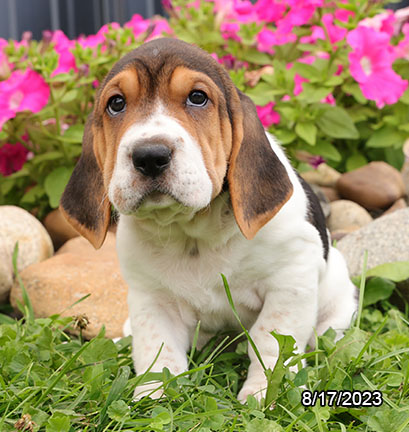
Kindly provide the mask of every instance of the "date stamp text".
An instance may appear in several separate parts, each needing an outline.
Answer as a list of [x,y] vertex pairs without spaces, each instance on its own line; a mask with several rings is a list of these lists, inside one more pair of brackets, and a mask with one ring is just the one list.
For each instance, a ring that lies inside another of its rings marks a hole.
[[349,391],[345,390],[337,391],[333,390],[319,391],[312,391],[306,390],[302,392],[301,404],[306,407],[315,406],[318,404],[321,406],[344,407],[358,408],[363,407],[377,407],[383,405],[383,396],[381,391]]

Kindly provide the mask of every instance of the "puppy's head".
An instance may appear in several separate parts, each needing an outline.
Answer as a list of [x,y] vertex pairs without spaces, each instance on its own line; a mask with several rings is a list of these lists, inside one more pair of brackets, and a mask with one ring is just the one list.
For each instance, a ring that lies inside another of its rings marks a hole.
[[146,214],[150,209],[161,210],[175,205],[197,211],[206,207],[221,192],[224,181],[228,182],[234,214],[240,229],[247,238],[252,238],[261,227],[273,217],[291,196],[292,186],[285,169],[271,148],[258,117],[254,104],[234,86],[226,71],[207,53],[196,47],[175,39],[158,39],[145,44],[131,52],[116,63],[101,85],[93,110],[86,124],[83,142],[83,151],[62,197],[61,208],[68,221],[96,247],[101,247],[109,224],[111,203],[122,214]]

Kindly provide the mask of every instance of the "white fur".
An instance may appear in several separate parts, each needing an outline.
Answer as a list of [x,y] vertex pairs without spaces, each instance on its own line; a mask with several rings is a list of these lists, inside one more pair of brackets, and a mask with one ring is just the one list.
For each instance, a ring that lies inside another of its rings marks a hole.
[[[121,215],[117,233],[117,247],[122,271],[129,288],[128,298],[131,329],[133,340],[133,358],[136,372],[141,375],[151,364],[163,343],[163,348],[152,370],[160,372],[165,365],[175,375],[187,370],[186,352],[190,345],[197,323],[201,322],[201,341],[205,342],[206,337],[223,328],[238,328],[225,294],[221,277],[222,272],[227,278],[235,305],[259,350],[265,365],[273,369],[278,355],[277,343],[269,332],[273,330],[294,336],[299,351],[303,351],[308,341],[314,343],[314,328],[320,335],[331,326],[340,333],[349,326],[356,307],[355,288],[349,278],[345,263],[339,252],[331,247],[327,262],[323,256],[323,247],[318,231],[307,221],[308,203],[303,188],[280,146],[269,136],[271,146],[285,167],[294,188],[294,194],[274,218],[263,227],[252,240],[245,239],[236,224],[226,192],[215,198],[207,210],[194,214],[187,212],[186,217],[175,218],[171,223],[159,225],[155,219],[141,219],[131,215]],[[259,398],[265,396],[266,380],[263,370],[253,351],[249,348],[250,366],[247,379],[239,394],[239,400],[245,402],[248,394],[254,394]],[[123,149],[131,148],[133,137],[145,130],[151,130],[149,125],[137,125],[130,129],[121,143]],[[202,166],[193,149],[195,145],[192,141],[184,159],[180,155],[180,163],[196,163],[200,172]],[[167,117],[160,117],[169,134],[186,134]],[[157,383],[136,388],[134,397],[140,397],[157,388]],[[210,193],[204,173],[199,175],[204,201],[208,199]],[[116,184],[120,184],[120,177],[130,176],[122,162],[117,163]],[[152,395],[157,398],[162,393],[158,391]]]
[[[163,208],[175,203],[171,196],[188,208],[199,209],[209,204],[212,194],[212,183],[206,169],[199,144],[193,138],[175,119],[168,115],[162,105],[158,103],[156,109],[148,119],[133,125],[126,131],[119,144],[116,162],[112,178],[109,185],[108,195],[110,200],[119,211],[124,214],[132,214],[135,209],[150,191],[150,186],[169,196],[163,196],[160,201],[156,200],[145,199],[142,207],[146,210],[150,210],[152,206],[156,208]],[[166,138],[173,152],[170,166],[154,185],[151,180],[147,181],[142,174],[137,172],[132,165],[132,153],[135,148],[136,143],[142,139],[151,139],[155,137]],[[121,194],[122,199],[118,200],[117,192]]]

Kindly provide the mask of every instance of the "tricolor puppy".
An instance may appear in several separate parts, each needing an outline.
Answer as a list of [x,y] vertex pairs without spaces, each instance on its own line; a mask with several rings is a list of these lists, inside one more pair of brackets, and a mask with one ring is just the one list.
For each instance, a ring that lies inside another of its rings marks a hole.
[[[63,195],[61,203],[63,212],[72,225],[97,248],[103,244],[110,219],[111,202],[120,215],[117,233],[117,247],[122,273],[129,287],[128,301],[135,370],[139,375],[149,367],[163,344],[163,348],[152,370],[161,371],[165,366],[175,375],[187,370],[187,352],[197,325],[200,320],[200,343],[221,329],[238,327],[225,294],[221,273],[227,277],[235,305],[242,320],[258,348],[266,366],[273,369],[278,355],[278,346],[270,331],[293,336],[300,351],[314,341],[314,330],[320,335],[330,327],[341,333],[349,324],[356,308],[355,291],[342,256],[330,245],[323,215],[316,197],[293,169],[274,137],[266,134],[251,100],[234,86],[227,73],[211,56],[198,48],[175,39],[158,39],[142,45],[117,62],[102,84],[85,130],[82,154]],[[249,346],[250,368],[239,397],[243,402],[250,393],[260,398],[265,394],[266,381],[263,370],[253,351]],[[156,383],[135,389],[136,398],[157,387]]]

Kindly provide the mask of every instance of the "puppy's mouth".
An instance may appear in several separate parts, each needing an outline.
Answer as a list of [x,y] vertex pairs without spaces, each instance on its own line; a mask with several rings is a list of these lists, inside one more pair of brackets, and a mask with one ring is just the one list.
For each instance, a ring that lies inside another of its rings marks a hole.
[[186,206],[169,193],[166,193],[159,190],[155,190],[144,195],[132,213],[135,218],[142,220],[150,220],[162,226],[168,225],[174,222],[187,222],[193,218],[197,210]]

